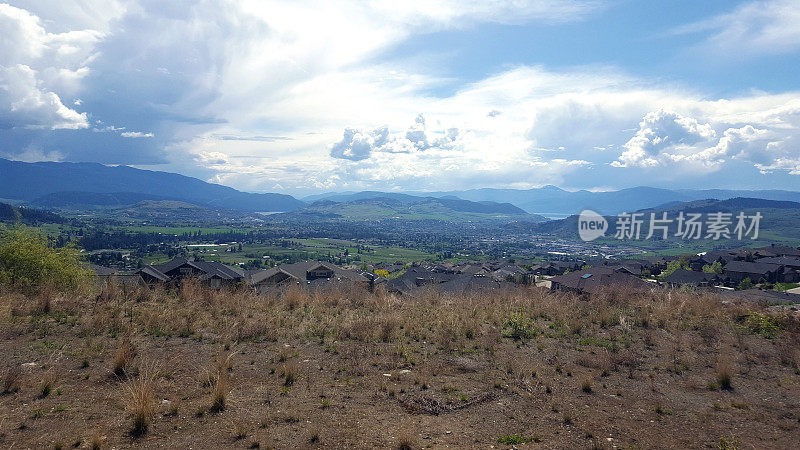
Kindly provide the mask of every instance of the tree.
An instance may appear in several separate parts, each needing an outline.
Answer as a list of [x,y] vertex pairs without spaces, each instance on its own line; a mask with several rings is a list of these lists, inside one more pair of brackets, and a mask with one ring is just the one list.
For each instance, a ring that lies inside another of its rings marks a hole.
[[721,263],[722,262],[716,261],[710,265],[704,265],[701,270],[705,273],[710,273],[721,274],[723,271],[723,267]]
[[683,256],[678,259],[673,260],[668,262],[665,270],[661,272],[661,277],[664,278],[670,275],[679,269],[689,270],[689,261],[687,257]]
[[0,229],[0,284],[12,285],[27,289],[48,285],[62,292],[75,292],[88,287],[88,282],[93,275],[92,271],[82,267],[79,257],[79,249],[71,244],[60,247],[53,246],[44,235],[24,226],[17,226],[5,229]]
[[744,278],[739,284],[736,289],[737,290],[745,290],[750,289],[754,286],[750,278]]

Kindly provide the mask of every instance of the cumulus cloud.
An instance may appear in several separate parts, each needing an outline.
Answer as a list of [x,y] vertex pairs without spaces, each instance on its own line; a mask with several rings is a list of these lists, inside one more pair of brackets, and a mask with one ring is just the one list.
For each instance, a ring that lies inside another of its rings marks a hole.
[[626,149],[613,164],[618,167],[640,166],[645,167],[655,166],[660,163],[659,157],[663,155],[670,155],[669,151],[679,151],[690,148],[700,142],[708,142],[717,135],[709,124],[701,124],[694,118],[686,117],[674,112],[661,111],[648,113],[639,124],[639,129],[633,137],[622,146]]
[[85,113],[79,113],[65,106],[57,94],[40,87],[40,83],[37,79],[37,72],[27,65],[18,64],[10,67],[0,66],[0,128],[26,127],[32,128],[67,129],[88,128],[88,121]]
[[[0,10],[0,65],[15,77],[13,95],[0,87],[0,127],[26,127],[15,135],[18,153],[32,142],[43,142],[48,152],[57,149],[64,158],[123,163],[169,163],[157,168],[177,171],[259,192],[278,185],[287,190],[381,188],[533,187],[573,179],[590,184],[659,182],[666,175],[679,179],[699,167],[708,174],[734,162],[748,167],[749,173],[797,174],[800,93],[793,92],[718,98],[688,88],[632,76],[617,68],[604,66],[574,67],[556,71],[543,66],[515,65],[468,83],[446,77],[431,64],[383,57],[409,37],[494,23],[554,23],[581,20],[602,8],[605,2],[540,0],[500,1],[427,0],[423,1],[243,1],[223,4],[218,1],[21,0]],[[791,51],[794,33],[780,14],[790,17],[791,2],[769,2],[770,18],[738,27],[740,34],[727,31],[736,20],[714,20],[683,31],[732,36]],[[741,18],[758,14],[744,7],[736,9]],[[65,131],[87,126],[87,116],[92,119],[91,130]],[[657,173],[647,168],[668,166],[670,170]],[[30,126],[44,130],[40,134],[28,133]],[[446,58],[434,61],[447,68]]]
[[3,31],[3,37],[0,41],[0,111],[0,126],[7,128],[20,127],[59,129],[79,129],[88,127],[87,115],[63,105],[60,95],[76,93],[79,89],[80,82],[88,73],[87,63],[92,58],[94,46],[103,35],[94,30],[73,30],[61,33],[50,33],[45,30],[39,18],[25,10],[5,4],[0,4],[0,27]]
[[[612,165],[616,167],[643,167],[672,166],[709,171],[720,170],[728,161],[737,160],[751,164],[763,174],[781,170],[797,175],[797,149],[792,143],[800,138],[800,127],[791,125],[793,110],[780,107],[772,109],[772,113],[753,114],[746,117],[749,123],[743,125],[728,121],[737,115],[711,113],[707,118],[711,123],[701,123],[697,119],[672,112],[660,111],[648,113],[640,123],[638,131],[623,146],[624,150]],[[716,105],[701,105],[711,109]]]
[[440,150],[454,150],[458,144],[459,137],[459,129],[454,127],[440,130],[427,130],[424,114],[419,114],[412,125],[403,133],[390,133],[388,126],[383,126],[370,130],[362,130],[351,128],[345,128],[342,140],[332,145],[329,152],[332,157],[357,161],[369,158],[373,152],[400,153],[408,153],[428,150],[432,148]]

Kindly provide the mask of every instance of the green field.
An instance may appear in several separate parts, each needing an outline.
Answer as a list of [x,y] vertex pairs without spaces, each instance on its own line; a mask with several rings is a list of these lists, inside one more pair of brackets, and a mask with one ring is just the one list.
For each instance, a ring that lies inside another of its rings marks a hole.
[[420,261],[433,259],[434,255],[418,250],[399,247],[390,247],[360,244],[350,241],[334,239],[317,238],[313,239],[290,239],[291,247],[284,247],[248,244],[243,245],[241,251],[232,252],[228,250],[232,247],[238,250],[238,246],[232,246],[224,245],[212,247],[187,247],[190,254],[201,256],[208,261],[218,261],[233,265],[250,261],[254,259],[263,259],[280,260],[288,257],[301,260],[326,260],[330,258],[343,258],[346,251],[352,264],[372,264],[382,262],[394,262],[398,261],[407,262]]

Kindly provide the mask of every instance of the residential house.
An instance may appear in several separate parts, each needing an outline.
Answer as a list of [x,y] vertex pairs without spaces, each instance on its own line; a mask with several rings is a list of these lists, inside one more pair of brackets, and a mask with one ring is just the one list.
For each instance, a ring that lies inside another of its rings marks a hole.
[[551,289],[557,291],[567,291],[588,294],[596,293],[608,288],[623,288],[630,292],[645,292],[651,290],[655,285],[630,274],[613,267],[605,267],[601,266],[567,273],[563,275],[551,278]]
[[664,282],[671,287],[677,287],[685,285],[698,287],[713,286],[721,283],[720,275],[713,273],[707,273],[678,269],[671,274],[664,278]]
[[370,279],[355,271],[343,269],[330,263],[315,261],[305,261],[292,264],[286,264],[269,269],[254,272],[249,275],[248,282],[257,292],[262,293],[278,290],[291,286],[296,286],[310,288],[316,288],[337,283],[352,285],[358,285],[368,289],[370,285]]
[[774,283],[779,281],[779,274],[783,271],[783,266],[775,264],[770,264],[758,262],[738,261],[731,261],[725,265],[723,272],[722,277],[729,286],[736,286],[745,279],[749,279],[754,283],[767,282]]
[[246,274],[239,269],[233,268],[218,262],[197,261],[185,258],[176,258],[165,263],[145,266],[136,273],[148,284],[159,283],[176,284],[186,278],[195,278],[208,285],[217,288],[227,285],[232,285],[244,280]]

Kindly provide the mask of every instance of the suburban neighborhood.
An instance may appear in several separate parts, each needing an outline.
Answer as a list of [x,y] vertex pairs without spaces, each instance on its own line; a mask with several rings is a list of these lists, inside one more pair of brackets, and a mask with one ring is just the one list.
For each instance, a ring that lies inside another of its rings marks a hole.
[[315,290],[333,286],[364,289],[371,292],[380,289],[404,297],[413,297],[432,289],[444,294],[501,290],[529,286],[588,295],[610,288],[619,288],[639,292],[655,289],[683,289],[704,290],[756,301],[787,303],[800,302],[800,248],[772,245],[764,247],[712,251],[695,255],[669,256],[655,256],[638,259],[613,259],[591,260],[561,259],[532,264],[510,260],[478,262],[394,263],[354,266],[339,266],[325,261],[306,261],[280,265],[267,269],[245,269],[224,264],[179,257],[163,263],[148,265],[134,271],[122,271],[95,265],[90,266],[102,282],[113,281],[127,286],[137,285],[178,287],[185,278],[192,278],[212,288],[246,286],[261,294],[280,293],[291,287]]

